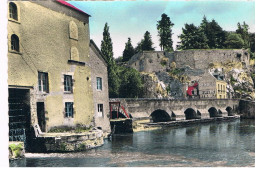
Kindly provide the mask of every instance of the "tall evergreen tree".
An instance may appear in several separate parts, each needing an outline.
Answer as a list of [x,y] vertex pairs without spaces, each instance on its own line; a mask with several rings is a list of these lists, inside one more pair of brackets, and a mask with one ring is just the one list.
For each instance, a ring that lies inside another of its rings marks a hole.
[[210,22],[207,20],[206,16],[204,16],[202,21],[200,25],[200,27],[206,36],[208,41],[207,42],[209,48],[224,48],[224,43],[226,38],[226,34],[225,32],[218,24],[214,19]]
[[179,37],[181,40],[180,44],[178,47],[178,49],[186,50],[187,49],[207,49],[208,47],[207,40],[206,36],[203,31],[200,27],[197,27],[193,24],[185,24],[185,28],[182,28],[182,33]]
[[104,56],[105,57],[107,62],[109,63],[113,58],[113,49],[112,40],[110,36],[109,29],[109,27],[107,23],[105,23],[103,34],[103,40],[101,42],[101,51]]
[[142,51],[142,49],[143,39],[139,42],[138,42],[136,47],[134,49],[136,54],[137,53]]
[[170,17],[168,17],[164,12],[161,16],[161,20],[159,21],[157,21],[157,25],[158,35],[160,38],[160,44],[161,50],[166,51],[173,51],[173,47],[172,34],[172,28],[174,25],[175,24],[171,22]]
[[131,42],[131,38],[128,38],[128,40],[126,44],[125,43],[125,48],[123,52],[123,57],[122,61],[125,62],[130,60],[130,59],[135,53],[134,47],[133,47]]
[[108,23],[107,25],[107,22],[104,27],[103,35],[103,39],[101,42],[101,52],[104,56],[108,64],[108,77],[109,93],[109,97],[116,98],[114,97],[118,97],[120,84],[120,81],[117,70],[117,66],[113,57],[113,49],[112,40],[110,36]]
[[152,38],[150,32],[146,31],[144,35],[144,37],[143,41],[140,42],[142,42],[142,46],[141,46],[143,51],[153,51],[154,50],[153,45]]
[[136,48],[135,49],[135,53],[137,53],[141,51],[151,51],[155,50],[153,46],[152,38],[150,32],[146,31],[144,35],[144,38],[138,43]]

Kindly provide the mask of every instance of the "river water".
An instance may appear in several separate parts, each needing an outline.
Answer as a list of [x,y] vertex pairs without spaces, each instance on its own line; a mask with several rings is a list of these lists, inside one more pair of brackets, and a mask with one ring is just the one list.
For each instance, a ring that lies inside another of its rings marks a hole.
[[156,130],[139,132],[131,134],[116,135],[112,137],[112,140],[105,140],[105,144],[101,147],[82,152],[72,153],[61,153],[39,154],[26,153],[26,158],[10,161],[10,167],[164,167],[225,167],[242,167],[255,166],[255,120],[241,120],[237,120],[228,122],[218,122],[206,124],[200,124],[187,127],[177,128],[168,128]]

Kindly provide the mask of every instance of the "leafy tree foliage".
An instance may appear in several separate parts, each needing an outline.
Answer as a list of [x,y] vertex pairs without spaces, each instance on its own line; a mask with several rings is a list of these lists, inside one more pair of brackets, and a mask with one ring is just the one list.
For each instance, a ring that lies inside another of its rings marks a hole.
[[234,33],[229,33],[227,39],[225,43],[227,48],[235,49],[239,49],[243,48],[244,42],[240,34]]
[[134,69],[132,68],[126,68],[122,67],[122,69],[120,73],[121,78],[121,82],[119,91],[120,93],[119,97],[126,98],[133,98],[142,97],[143,93],[143,84],[140,73]]
[[236,31],[236,33],[231,33],[224,30],[223,30],[215,20],[209,21],[207,20],[206,16],[204,16],[201,23],[199,27],[197,27],[192,24],[185,24],[185,28],[183,28],[183,32],[179,37],[181,40],[180,45],[177,45],[178,49],[205,49],[209,48],[213,49],[236,48],[240,49],[241,48],[250,48],[250,54],[251,58],[254,58],[255,46],[255,35],[254,33],[250,33],[248,32],[249,28],[247,24],[245,22],[242,24],[238,23],[237,25],[238,27]]
[[243,48],[251,50],[250,51],[250,58],[254,59],[255,57],[255,33],[249,33],[249,28],[248,23],[247,25],[244,21],[242,25],[238,22],[237,26],[238,26],[237,30],[236,31],[237,34],[241,35],[242,40],[243,38],[244,43]]
[[249,36],[250,49],[252,53],[255,53],[255,33],[250,33]]
[[108,62],[112,60],[113,58],[113,49],[112,40],[110,36],[109,29],[109,27],[107,23],[105,23],[103,34],[103,40],[101,42],[101,51],[102,53],[106,59],[104,59]]
[[249,43],[250,45],[249,41],[250,42],[249,34],[248,29],[249,31],[249,27],[244,21],[242,26],[238,21],[237,27],[238,25],[238,29],[236,31],[237,34],[240,34],[242,39],[243,39],[244,43],[243,48],[248,48],[250,47]]
[[115,62],[113,58],[109,64],[108,62],[108,79],[109,93],[109,97],[112,98],[118,97],[119,93],[120,82],[120,78],[118,72],[118,67]]
[[[110,36],[108,24],[106,22],[104,29],[103,35],[103,39],[101,43],[101,51],[104,57],[105,57],[108,64],[108,77],[109,93],[109,97],[112,98],[122,97],[129,98],[139,97],[142,96],[142,91],[143,87],[140,74],[136,70],[119,66],[116,63],[114,58],[113,57],[113,53],[112,40]],[[129,37],[127,45],[133,49],[128,43],[132,44],[131,43],[131,41]]]
[[173,51],[173,47],[172,32],[172,28],[174,25],[175,24],[171,22],[170,17],[168,17],[164,12],[161,16],[161,20],[159,21],[157,21],[157,25],[158,35],[160,38],[160,44],[161,50],[166,51]]
[[250,33],[249,36],[249,42],[250,48],[249,46],[250,50],[250,57],[251,59],[255,59],[255,33]]
[[224,44],[226,37],[226,33],[218,24],[214,19],[210,22],[206,19],[206,16],[204,16],[202,21],[200,27],[205,34],[208,40],[207,43],[209,47],[209,48],[213,49],[218,48],[224,48],[225,45]]
[[135,53],[134,47],[133,47],[131,42],[131,38],[128,38],[128,40],[126,44],[125,43],[125,48],[123,52],[123,57],[122,62],[125,62],[130,60],[130,59]]
[[182,33],[179,37],[181,40],[180,44],[181,43],[178,47],[178,49],[186,50],[187,49],[205,49],[209,48],[207,43],[207,39],[206,36],[203,31],[200,27],[197,27],[193,24],[185,24],[185,28],[182,28]]

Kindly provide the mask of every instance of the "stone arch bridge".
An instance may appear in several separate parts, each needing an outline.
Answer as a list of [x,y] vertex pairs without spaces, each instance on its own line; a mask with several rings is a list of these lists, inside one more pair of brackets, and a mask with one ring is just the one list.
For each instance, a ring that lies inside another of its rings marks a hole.
[[157,99],[139,98],[137,99],[120,98],[116,99],[110,99],[110,102],[119,101],[125,108],[128,114],[130,114],[134,119],[143,118],[150,118],[154,122],[162,122],[178,120],[191,119],[198,119],[207,118],[228,116],[232,116],[238,112],[239,100],[237,99]]

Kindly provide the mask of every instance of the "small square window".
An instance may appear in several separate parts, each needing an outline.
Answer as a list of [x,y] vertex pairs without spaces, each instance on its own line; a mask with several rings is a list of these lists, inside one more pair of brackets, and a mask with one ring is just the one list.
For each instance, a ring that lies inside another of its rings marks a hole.
[[64,91],[67,92],[72,92],[72,84],[73,86],[72,80],[72,76],[70,75],[64,75]]
[[48,73],[40,72],[38,72],[38,90],[41,92],[48,92],[48,86],[49,88],[48,83]]
[[98,77],[97,78],[97,90],[102,90],[102,78]]
[[68,118],[73,118],[73,102],[65,102],[65,117]]

